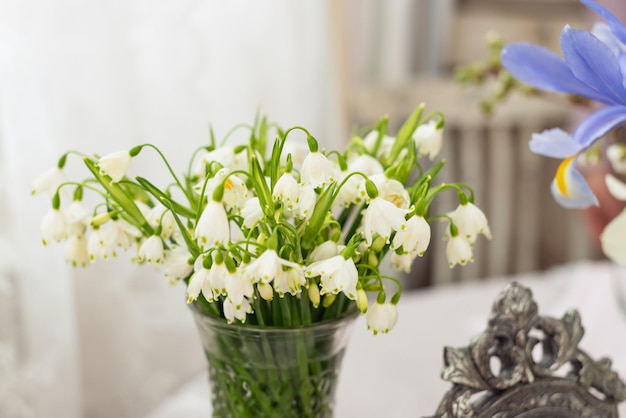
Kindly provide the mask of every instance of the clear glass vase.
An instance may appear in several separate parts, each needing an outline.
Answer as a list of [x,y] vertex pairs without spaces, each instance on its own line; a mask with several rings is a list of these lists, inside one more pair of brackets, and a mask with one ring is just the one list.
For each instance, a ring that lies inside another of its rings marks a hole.
[[196,306],[192,310],[206,355],[211,389],[213,417],[253,418],[275,418],[332,417],[337,384],[341,363],[357,312],[347,314],[336,320],[322,322],[300,328],[284,328],[262,327],[228,323],[223,319],[202,311]]

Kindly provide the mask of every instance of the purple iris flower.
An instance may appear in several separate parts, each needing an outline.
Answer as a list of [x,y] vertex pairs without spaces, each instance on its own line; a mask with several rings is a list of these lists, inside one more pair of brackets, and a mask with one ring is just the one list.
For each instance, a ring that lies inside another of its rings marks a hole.
[[538,89],[579,95],[608,105],[590,114],[571,135],[559,129],[552,129],[534,135],[529,145],[533,152],[553,158],[563,158],[552,185],[552,192],[557,202],[566,207],[581,208],[598,205],[598,201],[575,166],[577,156],[605,134],[626,122],[626,26],[605,8],[592,0],[579,0],[603,18],[606,23],[596,25],[593,32],[573,29],[567,24],[562,31],[560,41],[563,58],[545,48],[527,43],[515,43],[507,45],[501,53],[502,64],[515,78]]

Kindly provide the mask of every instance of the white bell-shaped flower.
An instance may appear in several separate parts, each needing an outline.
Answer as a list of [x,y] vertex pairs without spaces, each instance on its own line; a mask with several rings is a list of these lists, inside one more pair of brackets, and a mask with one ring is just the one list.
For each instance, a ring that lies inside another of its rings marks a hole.
[[83,203],[79,200],[75,200],[65,209],[64,213],[67,224],[74,224],[78,223],[84,225],[88,223],[90,216],[90,212],[86,208]]
[[[389,136],[385,134],[382,138],[380,145],[376,154],[377,157],[381,157],[389,154],[395,142],[395,137]],[[368,133],[363,139],[363,142],[368,152],[372,153],[379,135],[379,131],[373,130]]]
[[410,197],[408,192],[402,183],[394,179],[387,178],[384,174],[378,174],[370,177],[370,179],[376,186],[378,190],[378,196],[383,199],[392,203],[399,208],[408,209],[410,205]]
[[321,295],[328,294],[337,294],[342,291],[349,299],[356,300],[357,293],[356,288],[358,280],[358,272],[352,258],[345,259],[342,254],[328,259],[314,262],[304,269],[304,273],[306,277],[316,277],[320,275]]
[[263,211],[260,205],[259,197],[252,197],[247,200],[244,204],[241,210],[241,215],[243,218],[243,227],[248,229],[254,227],[256,223],[263,219],[264,215]]
[[173,281],[184,279],[191,274],[193,270],[193,266],[190,262],[192,255],[185,246],[176,246],[165,251],[165,256],[162,265],[162,270],[165,276],[169,278]]
[[306,220],[310,219],[313,213],[317,200],[317,195],[312,185],[305,185],[300,187],[300,192],[297,204],[295,208],[295,216]]
[[437,128],[437,122],[433,120],[429,121],[429,122],[419,125],[413,134],[413,138],[418,152],[418,157],[428,156],[431,161],[440,153],[443,143],[443,130]]
[[[336,201],[337,205],[346,206],[361,202],[367,198],[367,194],[365,188],[365,180],[362,175],[351,175],[346,181],[339,191]],[[348,163],[348,169],[342,172],[340,183],[349,175],[357,172],[369,177],[382,174],[384,170],[382,166],[378,160],[369,155],[365,154],[352,159]]]
[[466,202],[466,204],[460,204],[457,208],[452,216],[452,220],[456,226],[460,235],[467,239],[470,243],[474,243],[477,235],[480,233],[491,239],[491,233],[486,216],[477,206],[470,202]]
[[408,213],[408,210],[403,209],[388,201],[379,197],[376,197],[370,201],[369,205],[365,210],[363,218],[363,231],[366,243],[371,246],[374,234],[377,234],[387,241],[388,241],[392,232],[402,230],[406,225],[405,215]]
[[615,143],[608,146],[606,152],[606,156],[610,163],[612,168],[616,173],[621,174],[626,174],[626,144],[619,143]]
[[224,282],[227,298],[236,306],[242,305],[244,298],[252,298],[254,291],[254,287],[251,279],[242,274],[229,274]]
[[368,330],[372,330],[374,335],[376,335],[380,332],[387,333],[396,325],[398,318],[398,312],[395,304],[387,303],[380,303],[376,302],[369,307],[366,316],[366,322]]
[[[216,188],[223,184],[224,192],[222,201],[225,206],[229,208],[235,208],[240,209],[246,201],[249,195],[248,190],[242,179],[235,175],[227,175],[233,170],[229,168],[221,168],[215,175],[215,176],[207,181],[204,193],[205,196],[211,196]],[[201,193],[204,186],[204,180],[194,187],[194,189],[197,193]]]
[[34,180],[32,187],[32,195],[39,194],[45,191],[51,198],[57,191],[58,187],[62,184],[67,181],[65,174],[63,170],[57,167],[53,167],[40,175]]
[[144,241],[141,245],[139,251],[139,259],[142,261],[146,261],[149,263],[153,263],[158,264],[162,262],[165,254],[163,244],[161,237],[156,235],[153,235],[144,240]]
[[99,169],[101,174],[110,176],[113,183],[119,182],[126,174],[131,164],[132,158],[128,151],[117,151],[100,158],[96,164]]
[[446,248],[446,252],[448,263],[451,268],[457,264],[464,265],[469,262],[473,261],[473,255],[471,245],[469,241],[464,237],[459,235],[449,237]]
[[297,181],[291,173],[284,172],[279,178],[276,183],[272,192],[273,198],[283,203],[287,209],[292,210],[297,202],[300,195],[300,187]]
[[93,261],[100,259],[106,260],[116,256],[115,235],[115,230],[109,226],[104,228],[95,228],[89,235],[87,241],[87,247],[90,260]]
[[313,249],[313,251],[309,254],[308,259],[312,261],[319,261],[331,258],[340,254],[340,252],[346,247],[331,240],[327,240]]
[[228,323],[232,323],[235,319],[241,321],[239,322],[245,323],[247,314],[252,312],[252,307],[247,299],[243,299],[239,305],[234,303],[229,299],[225,299],[223,305],[224,315]]
[[[188,299],[186,303],[190,303],[198,298],[201,292],[207,301],[212,302],[214,301],[213,293],[209,282],[210,270],[203,266],[204,256],[202,256],[197,257],[193,266],[193,273],[190,278],[187,289],[187,295]],[[209,283],[208,287],[206,283]],[[203,290],[206,289],[206,292]]]
[[59,209],[52,209],[46,213],[42,219],[41,224],[41,229],[42,241],[44,245],[53,240],[58,242],[67,238],[67,223],[64,215]]
[[413,216],[407,220],[405,226],[396,232],[390,248],[395,249],[402,247],[403,251],[403,254],[415,253],[420,256],[423,256],[428,247],[431,237],[431,229],[430,225],[423,216]]
[[273,283],[273,288],[280,297],[283,297],[285,293],[289,293],[294,296],[300,293],[306,284],[306,279],[303,270],[300,268],[291,268],[286,270],[281,270],[274,280]]
[[303,162],[300,174],[301,175],[300,182],[305,185],[310,185],[314,188],[318,188],[335,180],[337,170],[334,164],[324,155],[318,151],[310,152],[305,158]]
[[110,222],[110,227],[113,231],[112,234],[114,237],[114,242],[116,246],[121,247],[125,250],[128,250],[142,235],[141,231],[136,227],[123,219],[117,219],[117,220]]
[[71,264],[75,267],[79,266],[83,267],[87,266],[90,262],[89,255],[87,249],[87,241],[85,237],[81,235],[73,235],[68,238],[65,247],[65,253],[66,261]]
[[403,271],[409,273],[412,267],[414,261],[418,254],[416,253],[397,254],[396,252],[392,252],[389,261],[390,265],[395,269],[399,271]]
[[259,282],[267,284],[271,283],[282,270],[282,266],[296,268],[300,267],[296,263],[290,262],[279,257],[276,251],[268,249],[263,252],[258,258],[251,261],[249,265],[244,268],[244,275],[250,278],[254,284]]
[[221,245],[225,245],[229,242],[230,236],[230,226],[227,214],[222,203],[210,200],[204,209],[195,228],[194,237],[203,248],[214,247]]

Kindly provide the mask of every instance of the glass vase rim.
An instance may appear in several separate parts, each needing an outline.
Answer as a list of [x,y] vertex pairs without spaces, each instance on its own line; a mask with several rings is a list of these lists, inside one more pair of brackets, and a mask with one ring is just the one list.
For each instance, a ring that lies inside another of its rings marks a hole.
[[196,302],[187,305],[193,314],[202,317],[203,319],[222,327],[226,327],[254,332],[254,331],[265,332],[299,332],[312,329],[321,328],[331,325],[336,325],[356,319],[362,313],[355,307],[346,311],[342,315],[335,318],[314,322],[310,324],[293,327],[271,326],[263,326],[254,324],[242,323],[234,321],[230,323],[224,318],[202,310]]

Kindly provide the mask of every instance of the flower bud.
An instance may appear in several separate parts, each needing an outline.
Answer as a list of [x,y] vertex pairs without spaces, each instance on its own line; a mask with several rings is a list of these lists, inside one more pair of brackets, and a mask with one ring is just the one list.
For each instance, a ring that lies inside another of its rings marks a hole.
[[267,283],[259,282],[257,286],[257,288],[261,297],[262,298],[267,301],[271,301],[273,298],[273,289],[271,285]]
[[318,286],[314,283],[310,283],[309,287],[308,288],[308,296],[314,308],[318,307],[320,303],[320,292]]
[[368,298],[367,294],[364,289],[360,288],[361,289],[357,289],[357,298],[356,303],[357,307],[362,314],[366,313],[368,308]]
[[322,303],[323,307],[327,308],[331,306],[335,301],[336,299],[336,295],[334,294],[329,294],[323,297]]

